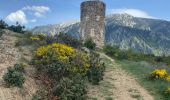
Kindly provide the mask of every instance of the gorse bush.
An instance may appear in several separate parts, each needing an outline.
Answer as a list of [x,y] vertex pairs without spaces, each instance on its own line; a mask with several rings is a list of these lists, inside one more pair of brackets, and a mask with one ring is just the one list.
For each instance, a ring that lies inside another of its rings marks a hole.
[[157,69],[153,71],[150,75],[150,79],[160,79],[164,80],[168,82],[170,82],[170,75],[168,75],[167,71],[164,69]]
[[23,70],[23,65],[16,64],[16,66],[15,64],[13,68],[11,67],[8,68],[8,72],[3,76],[3,78],[7,85],[12,86],[22,87],[25,81],[25,78],[23,74],[24,68]]
[[72,47],[68,47],[68,46],[61,44],[55,43],[47,46],[43,46],[37,49],[36,53],[36,57],[40,59],[42,59],[48,63],[50,62],[50,58],[51,58],[64,62],[69,62],[70,57],[73,56],[74,52],[74,49]]
[[[150,75],[149,77],[150,79],[155,81],[155,84],[159,84],[157,86],[157,88],[160,88],[158,89],[161,94],[162,95],[163,95],[164,100],[169,100],[170,98],[170,88],[167,86],[169,86],[169,83],[167,82],[170,82],[170,77],[165,69],[155,69]],[[168,87],[168,88],[165,89],[165,87]]]
[[[54,43],[46,46],[42,46],[38,48],[35,52],[35,56],[33,62],[33,63],[36,67],[37,71],[37,75],[44,83],[48,83],[46,85],[49,90],[48,89],[48,94],[53,94],[54,97],[58,97],[62,100],[85,100],[86,96],[86,85],[85,80],[90,79],[88,80],[94,84],[99,84],[99,80],[100,81],[103,79],[104,65],[101,61],[99,54],[95,54],[97,53],[91,51],[90,55],[84,52],[73,48],[64,44]],[[50,99],[52,98],[47,98]]]
[[90,68],[90,62],[89,64],[90,60],[89,56],[85,53],[80,51],[76,51],[73,57],[72,58],[71,62],[70,63],[70,68],[69,66],[68,71],[72,73],[73,74],[77,74],[78,73],[84,76],[85,76],[87,72]]
[[170,75],[167,75],[165,78],[166,81],[169,82],[170,82]]
[[85,94],[87,93],[86,89],[86,85],[84,84],[85,82],[83,77],[80,76],[82,75],[76,75],[76,76],[69,78],[62,78],[59,83],[56,83],[55,87],[53,89],[53,93],[54,95],[59,97],[59,99],[64,100],[86,100],[86,96]]
[[[67,66],[67,68],[63,67],[65,71],[66,69],[69,73],[76,74],[78,73],[82,75],[86,75],[87,71],[88,71],[90,66],[89,64],[89,60],[90,60],[88,55],[85,53],[78,50],[72,49],[74,48],[61,44],[55,43],[47,46],[43,46],[37,49],[36,53],[35,54],[36,58],[35,63],[38,64],[43,64],[43,67],[45,64],[49,66],[44,67],[47,68],[55,68],[56,64],[58,66],[59,63],[61,63]],[[58,64],[55,62],[59,62]]]
[[167,71],[164,69],[157,69],[153,71],[150,76],[152,79],[158,79],[158,78],[162,79],[166,77],[167,75]]

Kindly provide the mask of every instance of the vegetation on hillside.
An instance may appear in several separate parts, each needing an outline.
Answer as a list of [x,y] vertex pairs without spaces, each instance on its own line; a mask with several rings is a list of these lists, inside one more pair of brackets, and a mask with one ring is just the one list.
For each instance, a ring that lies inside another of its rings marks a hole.
[[[79,41],[77,46],[72,46],[77,40],[67,36],[66,34],[61,35],[61,34],[57,37],[51,38],[50,42],[49,43],[49,39],[43,38],[45,39],[40,41],[46,41],[46,43],[45,44],[40,46],[36,49],[34,58],[32,62],[35,67],[37,70],[37,78],[42,81],[46,88],[42,90],[44,91],[48,91],[46,93],[46,98],[51,99],[56,99],[58,98],[64,100],[68,100],[66,99],[72,100],[76,100],[78,97],[80,100],[84,100],[88,97],[86,96],[87,90],[87,81],[88,81],[95,85],[98,85],[99,83],[103,78],[102,78],[104,70],[104,64],[102,63],[98,54],[91,50],[88,52],[82,51],[80,48],[84,46]],[[34,99],[35,98],[37,98],[35,96],[40,97],[44,97],[35,94]],[[40,40],[35,38],[34,38],[34,40]],[[66,37],[65,39],[63,38]]]
[[169,100],[170,98],[169,92],[168,90],[170,86],[169,83],[170,82],[169,69],[170,61],[169,63],[170,58],[169,56],[167,57],[163,56],[159,57],[152,55],[148,55],[141,53],[136,53],[130,50],[124,51],[115,46],[107,46],[104,48],[104,52],[108,55],[117,60],[118,63],[120,64],[122,68],[131,73],[138,79],[139,83],[147,89],[155,96],[156,100],[160,100],[160,98],[164,100]]
[[24,74],[24,65],[22,64],[15,64],[14,67],[10,67],[8,68],[8,72],[5,74],[4,74],[3,78],[7,85],[9,86],[13,86],[22,87],[24,83],[25,79],[23,72]]
[[24,32],[25,26],[20,25],[17,21],[16,24],[17,25],[13,25],[9,26],[5,21],[1,20],[0,21],[0,29],[8,29],[15,32],[20,33],[24,33],[25,31]]
[[[42,88],[40,89],[33,95],[32,100],[47,100],[45,99],[54,100],[59,100],[57,99],[66,100],[87,100],[87,84],[90,83],[94,85],[99,85],[99,83],[103,78],[104,73],[105,69],[105,65],[102,61],[99,54],[95,52],[96,46],[92,39],[88,39],[83,44],[82,41],[74,38],[66,34],[59,33],[59,35],[51,36],[47,36],[43,34],[32,34],[32,32],[24,31],[24,26],[22,26],[17,23],[16,25],[8,26],[5,22],[1,20],[0,23],[0,29],[9,29],[15,32],[21,33],[23,34],[18,35],[18,41],[15,46],[31,46],[33,51],[33,58],[31,63],[36,69],[35,78],[41,81]],[[113,46],[106,46],[103,50],[106,54],[112,57],[117,60],[117,62],[121,64],[122,68],[130,72],[138,78],[139,83],[144,84],[143,86],[154,93],[153,95],[159,95],[155,97],[162,98],[165,100],[170,100],[170,86],[169,84],[170,80],[170,76],[169,72],[168,67],[164,68],[158,67],[152,67],[152,65],[156,65],[162,63],[166,66],[170,66],[170,61],[169,63],[170,57],[165,56],[159,57],[149,54],[148,55],[141,53],[135,53],[131,50],[123,51],[118,48],[119,47]],[[13,86],[22,87],[24,83],[25,79],[24,74],[24,66],[21,64],[17,64],[13,67],[9,67],[3,78],[5,82],[8,86]],[[141,61],[147,62],[147,65],[141,64]],[[81,49],[85,47],[87,49]]]
[[137,53],[136,53],[131,50],[121,50],[116,46],[105,46],[103,50],[106,54],[114,58],[115,59],[119,60],[123,60],[138,61],[146,61],[150,63],[156,64],[157,63],[162,63],[160,62],[164,63],[168,66],[170,66],[170,64],[169,59],[170,61],[170,56],[155,56],[151,54]]
[[[28,31],[24,31],[25,26],[22,26],[18,23],[15,25],[8,26],[4,21],[0,21],[0,29],[6,29],[22,34],[16,34],[18,41],[15,46],[21,49],[23,47],[30,47],[33,52],[33,57],[32,61],[28,63],[34,66],[36,70],[35,78],[41,81],[42,88],[41,88],[33,95],[32,100],[55,100],[59,99],[64,100],[86,100],[87,96],[87,83],[90,83],[94,85],[98,85],[103,78],[105,68],[103,62],[101,62],[100,56],[94,51],[95,47],[95,43],[91,41],[84,44],[83,45],[82,41],[65,34],[60,33],[59,35],[51,36],[47,36],[44,34],[34,34]],[[24,68],[21,64],[17,64],[13,67],[9,67],[8,71],[3,78],[8,86],[13,86],[22,87],[25,81],[25,72]],[[86,46],[91,50],[85,49]]]

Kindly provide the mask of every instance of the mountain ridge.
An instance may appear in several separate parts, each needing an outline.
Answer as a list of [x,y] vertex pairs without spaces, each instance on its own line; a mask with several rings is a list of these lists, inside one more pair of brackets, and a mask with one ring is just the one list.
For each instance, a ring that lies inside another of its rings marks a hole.
[[[120,47],[120,48],[124,50],[131,49],[137,52],[142,52],[146,54],[153,54],[158,56],[161,55],[170,55],[170,22],[168,21],[157,19],[151,19],[135,17],[132,16],[127,14],[112,14],[114,15],[110,15],[105,18],[106,27],[105,42],[106,45],[116,45]],[[35,33],[40,33],[53,34],[51,35],[58,34],[59,32],[66,33],[67,33],[73,36],[79,37],[80,22],[73,22],[75,23],[68,24],[64,24],[50,25],[37,27],[32,30]]]

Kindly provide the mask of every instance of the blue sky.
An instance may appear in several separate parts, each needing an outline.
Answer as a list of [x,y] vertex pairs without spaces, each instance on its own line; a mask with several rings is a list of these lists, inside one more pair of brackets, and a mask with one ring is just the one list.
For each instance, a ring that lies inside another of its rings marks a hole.
[[[4,19],[6,21],[10,24],[12,24],[18,20],[21,24],[25,25],[30,28],[31,27],[42,25],[50,24],[54,24],[75,20],[79,20],[80,14],[80,3],[84,1],[85,0],[0,0],[0,19]],[[170,21],[170,14],[169,12],[170,8],[169,3],[170,5],[170,0],[103,0],[106,4],[107,5],[107,9],[106,14],[117,13],[128,13],[134,16],[139,17],[149,18],[162,19]]]

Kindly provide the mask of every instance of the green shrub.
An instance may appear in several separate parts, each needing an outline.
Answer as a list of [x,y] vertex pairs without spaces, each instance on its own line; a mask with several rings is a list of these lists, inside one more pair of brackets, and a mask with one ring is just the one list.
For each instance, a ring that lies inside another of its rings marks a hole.
[[69,35],[70,34],[63,33],[59,33],[61,34],[57,35],[55,41],[62,44],[65,44],[72,47],[77,48],[81,47],[82,45],[82,41],[74,37]]
[[47,95],[46,90],[39,89],[41,90],[37,90],[35,94],[33,94],[32,99],[33,100],[47,100],[48,99]]
[[23,84],[25,80],[25,78],[23,74],[25,72],[24,67],[26,66],[22,63],[20,64],[15,64],[14,67],[10,67],[8,68],[8,72],[5,74],[4,74],[3,78],[7,85],[12,86],[22,87]]
[[53,89],[53,93],[56,97],[57,96],[62,100],[86,100],[86,92],[87,94],[85,82],[81,76],[82,75],[77,75],[71,78],[62,78],[59,83],[57,83]]
[[104,64],[103,66],[98,66],[95,65],[91,66],[91,67],[87,74],[88,76],[89,81],[92,82],[93,85],[98,85],[101,80],[103,80]]
[[89,49],[94,50],[96,47],[96,45],[91,38],[89,39],[87,39],[84,44],[84,46],[88,48]]
[[122,51],[118,48],[120,47],[114,46],[105,46],[104,48],[104,52],[108,55],[115,58],[115,59],[122,60],[130,58],[131,56],[132,55],[130,50],[128,51]]
[[165,98],[165,100],[170,100],[170,87],[166,87],[168,88],[164,89],[163,94]]
[[46,42],[48,45],[54,43],[55,39],[55,37],[53,36],[46,35],[48,36],[44,36],[46,37],[44,38]]
[[61,62],[60,62],[56,60],[56,61],[51,64],[50,64],[46,66],[45,65],[46,68],[45,69],[47,72],[47,76],[48,74],[49,78],[54,79],[58,81],[63,77],[65,77],[69,75],[68,70],[67,72],[68,64]]
[[18,71],[21,69],[17,69],[10,67],[9,66],[8,71],[3,77],[3,78],[7,85],[12,86],[22,87],[24,82],[25,82],[25,78],[22,72]]
[[92,82],[93,85],[98,85],[99,83],[103,78],[104,73],[105,69],[105,67],[104,63],[102,63],[100,58],[99,55],[99,54],[93,52],[92,54],[91,52],[91,57],[89,58],[91,58],[90,62],[91,60],[90,64],[90,68],[87,74],[89,82]]
[[25,66],[27,66],[23,63],[19,64],[15,64],[14,66],[14,70],[20,72],[25,72]]
[[106,54],[116,59],[120,60],[124,60],[139,61],[150,61],[148,62],[154,63],[155,59],[155,56],[151,54],[138,53],[133,51],[129,49],[130,50],[120,50],[119,47],[115,46],[105,46],[104,49],[103,49]]

